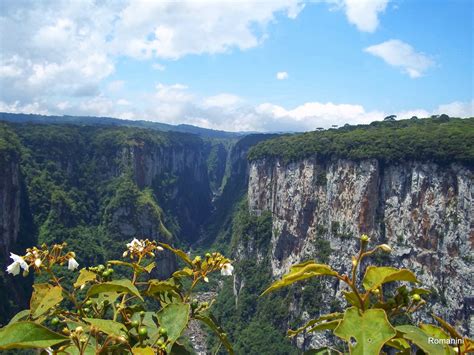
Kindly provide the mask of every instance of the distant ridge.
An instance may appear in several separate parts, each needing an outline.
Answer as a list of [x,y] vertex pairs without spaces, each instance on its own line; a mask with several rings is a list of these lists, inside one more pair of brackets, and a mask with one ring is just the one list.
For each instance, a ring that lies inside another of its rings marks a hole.
[[164,123],[141,120],[129,120],[106,117],[84,116],[71,116],[67,115],[61,116],[54,116],[34,114],[10,113],[0,112],[0,121],[4,121],[16,123],[60,124],[89,125],[108,125],[134,127],[164,131],[172,131],[184,133],[189,133],[198,135],[202,137],[213,138],[231,138],[244,136],[254,132],[230,132],[219,130],[214,130],[186,124],[174,125]]

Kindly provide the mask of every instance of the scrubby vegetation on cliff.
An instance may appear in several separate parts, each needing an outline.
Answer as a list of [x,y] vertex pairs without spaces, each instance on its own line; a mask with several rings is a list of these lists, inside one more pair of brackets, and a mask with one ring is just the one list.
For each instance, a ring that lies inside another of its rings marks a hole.
[[368,125],[346,126],[338,129],[334,129],[282,136],[259,144],[249,151],[249,160],[256,160],[264,158],[279,159],[286,163],[310,157],[316,154],[322,158],[340,157],[357,160],[371,158],[389,162],[410,160],[433,161],[443,163],[458,162],[474,166],[474,118],[463,119],[457,118],[448,118],[444,115],[436,118],[416,119],[396,121],[376,121]]

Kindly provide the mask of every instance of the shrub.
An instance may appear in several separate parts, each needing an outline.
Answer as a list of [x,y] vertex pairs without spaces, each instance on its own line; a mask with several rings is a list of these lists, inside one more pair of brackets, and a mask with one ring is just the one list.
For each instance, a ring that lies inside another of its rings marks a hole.
[[[47,274],[49,278],[48,282],[35,284],[29,308],[16,314],[8,325],[0,329],[0,350],[27,348],[45,349],[49,354],[64,353],[84,354],[105,353],[161,354],[177,353],[182,354],[189,353],[179,340],[192,318],[207,325],[218,337],[230,354],[234,353],[226,335],[210,313],[211,303],[193,300],[192,291],[200,281],[208,282],[208,275],[218,270],[223,275],[232,275],[233,267],[228,259],[218,253],[207,253],[204,257],[196,256],[193,260],[184,252],[166,244],[134,239],[123,254],[127,261],[111,260],[106,264],[81,269],[76,280],[72,285],[57,276],[58,269],[67,264],[69,270],[78,269],[75,252],[67,251],[67,244],[56,244],[51,247],[44,244],[39,248],[29,248],[24,256],[11,254],[13,262],[6,271],[17,276],[22,270],[25,277],[32,268],[35,273]],[[184,262],[185,267],[177,271],[167,280],[150,279],[150,274],[155,267],[154,256],[167,248]],[[115,279],[114,266],[129,270],[130,278]],[[158,305],[154,311],[150,306]]]

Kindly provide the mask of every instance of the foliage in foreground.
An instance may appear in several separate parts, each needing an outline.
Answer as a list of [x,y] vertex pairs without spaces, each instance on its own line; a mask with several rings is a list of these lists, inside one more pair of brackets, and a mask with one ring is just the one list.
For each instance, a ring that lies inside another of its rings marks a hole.
[[[23,310],[13,317],[8,325],[0,329],[0,350],[27,348],[45,349],[49,354],[76,354],[131,353],[138,355],[175,353],[188,354],[188,350],[178,341],[192,318],[207,325],[218,337],[230,354],[234,353],[226,335],[210,313],[211,303],[192,300],[192,290],[201,281],[208,282],[208,274],[219,270],[223,276],[232,275],[233,267],[228,259],[218,253],[207,253],[204,257],[196,256],[193,260],[184,252],[166,244],[134,239],[122,255],[131,261],[111,260],[106,264],[82,269],[73,285],[66,285],[66,280],[57,277],[57,269],[66,264],[71,271],[78,267],[73,251],[66,252],[66,244],[57,244],[50,247],[43,245],[39,248],[28,249],[24,256],[12,255],[13,262],[6,271],[16,276],[22,269],[25,277],[31,268],[36,272],[49,275],[49,282],[35,284],[29,310]],[[151,279],[150,275],[156,266],[154,261],[155,253],[160,252],[167,248],[183,261],[186,266],[176,272],[167,280]],[[129,269],[131,278],[114,279],[114,266]],[[150,305],[157,305],[158,311],[152,311]]]
[[[467,354],[474,351],[474,341],[460,335],[456,329],[439,317],[433,315],[440,325],[424,324],[417,326],[407,324],[395,326],[393,320],[395,316],[402,314],[408,317],[426,303],[420,296],[430,292],[422,288],[416,288],[408,289],[406,285],[399,286],[392,295],[384,290],[384,284],[396,281],[401,281],[409,283],[419,283],[416,277],[410,270],[387,267],[368,266],[362,279],[362,285],[358,285],[358,271],[363,259],[373,254],[379,250],[390,253],[391,249],[387,244],[378,245],[371,250],[367,250],[370,239],[367,235],[361,235],[359,254],[352,257],[352,266],[350,275],[339,273],[326,264],[320,264],[310,261],[299,264],[293,265],[288,273],[274,283],[261,294],[263,295],[302,280],[320,276],[328,276],[336,278],[348,287],[342,293],[350,306],[343,313],[337,312],[324,315],[310,321],[302,327],[295,330],[288,330],[288,336],[293,337],[304,332],[308,333],[328,330],[345,342],[351,354],[358,355],[379,354],[384,349],[390,349],[398,354],[408,355],[412,353],[412,348],[416,348],[424,354]],[[343,354],[338,350],[326,347],[309,351],[310,354]]]

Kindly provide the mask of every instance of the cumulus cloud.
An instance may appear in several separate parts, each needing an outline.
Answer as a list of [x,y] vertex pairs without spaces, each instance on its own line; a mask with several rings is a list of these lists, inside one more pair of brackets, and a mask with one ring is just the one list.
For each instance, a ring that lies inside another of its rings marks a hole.
[[[164,1],[153,2],[141,0],[129,2],[119,14],[111,45],[115,52],[137,58],[150,58],[155,57],[171,59],[176,59],[189,54],[216,53],[223,53],[235,48],[243,50],[255,47],[265,38],[265,26],[274,21],[276,13],[281,13],[290,18],[295,18],[304,6],[300,0],[244,1],[208,1],[204,2],[188,0],[176,2]],[[255,31],[256,26],[261,31]]]
[[377,28],[379,24],[379,20],[378,18],[379,14],[384,12],[388,4],[389,0],[344,0],[343,6],[345,10],[346,16],[349,22],[355,25],[360,31],[367,32],[374,32]]
[[[7,34],[2,36],[2,49],[0,53],[0,86],[9,89],[0,91],[0,100],[13,105],[17,102],[22,106],[48,99],[51,103],[65,97],[87,97],[103,95],[99,90],[100,84],[115,71],[115,59],[120,56],[142,59],[162,58],[167,59],[178,59],[189,54],[222,53],[235,49],[244,50],[258,46],[267,36],[266,28],[268,24],[275,21],[278,14],[294,19],[304,6],[301,0],[244,1],[212,1],[202,2],[187,0],[177,2],[136,0],[110,1],[82,1],[52,0],[42,1],[23,0],[3,2],[0,17],[0,33]],[[151,66],[157,70],[164,70],[164,65],[156,63]],[[110,86],[110,92],[116,90]]]
[[417,51],[410,45],[400,40],[391,39],[385,42],[365,48],[365,52],[369,53],[382,59],[388,64],[392,66],[401,68],[403,72],[407,74],[412,78],[417,78],[422,76],[427,70],[435,65],[435,63],[430,57],[423,53]]
[[287,72],[283,71],[281,72],[277,72],[276,76],[277,80],[283,80],[288,79],[289,76]]
[[438,114],[446,114],[453,117],[474,117],[474,99],[469,102],[464,102],[456,101],[448,104],[440,105],[437,109]]

